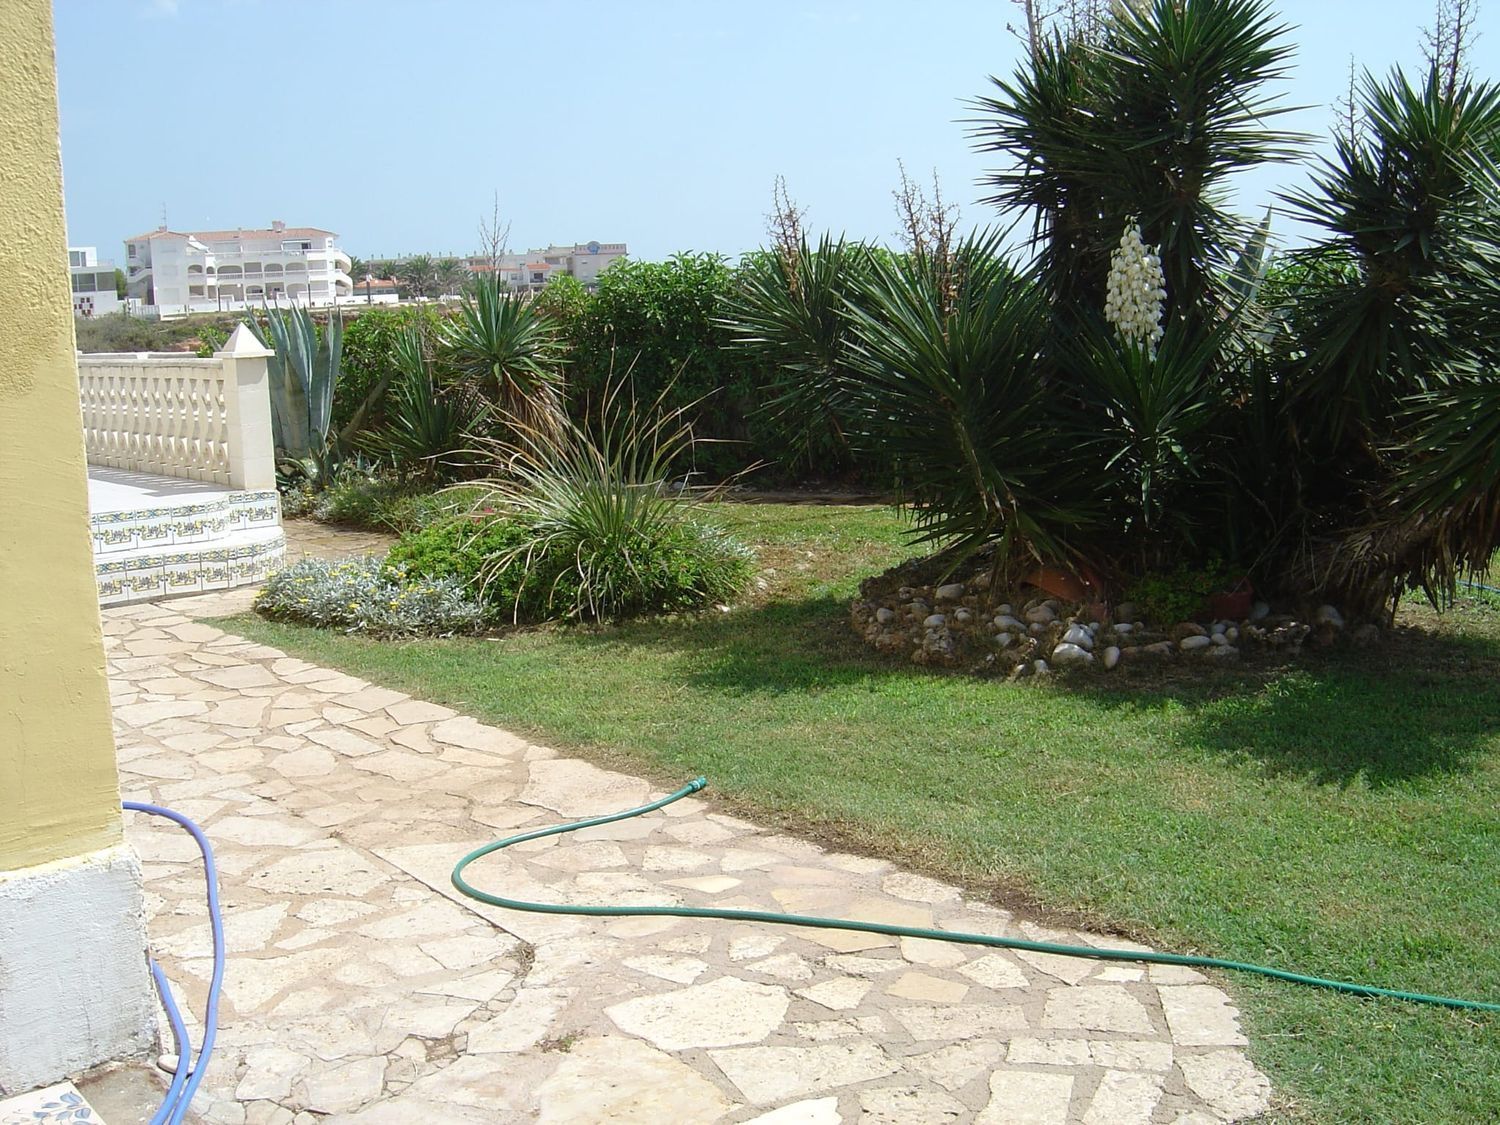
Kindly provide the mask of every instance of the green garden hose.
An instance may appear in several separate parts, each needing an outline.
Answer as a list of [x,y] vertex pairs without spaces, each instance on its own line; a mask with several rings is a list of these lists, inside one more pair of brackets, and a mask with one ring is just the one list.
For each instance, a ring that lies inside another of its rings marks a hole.
[[1437,996],[1320,978],[1269,967],[1211,957],[1147,951],[1098,948],[874,922],[737,909],[664,906],[597,906],[552,904],[506,898],[476,889],[463,878],[464,869],[481,858],[515,844],[619,821],[652,812],[705,788],[708,781],[700,777],[669,796],[630,810],[536,830],[498,840],[468,853],[456,865],[450,877],[455,888],[466,896],[489,905],[528,912],[596,917],[657,916],[752,922],[865,932],[895,937],[908,937],[1103,960],[1227,969],[1359,996],[1387,998],[1459,1009],[1500,1012],[1500,1003]]

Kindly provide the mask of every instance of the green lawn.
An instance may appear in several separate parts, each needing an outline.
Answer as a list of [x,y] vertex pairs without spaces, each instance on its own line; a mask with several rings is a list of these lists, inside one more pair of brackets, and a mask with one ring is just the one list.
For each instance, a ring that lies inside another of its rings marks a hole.
[[[846,605],[860,578],[903,558],[902,525],[884,508],[717,505],[717,515],[760,548],[765,586],[732,613],[611,628],[526,631],[496,639],[380,644],[247,618],[229,627],[297,654],[450,705],[674,786],[701,772],[731,805],[1042,910],[1183,950],[1405,989],[1500,1001],[1500,598],[1475,597],[1449,616],[1407,609],[1396,638],[1370,653],[1309,654],[1294,664],[1248,665],[1196,680],[1125,674],[1014,684],[927,672],[874,657],[851,634]],[[1225,977],[1245,1016],[1254,1058],[1274,1079],[1282,1117],[1335,1122],[1495,1121],[1500,1103],[1500,1017],[1349,998],[1288,985]]]

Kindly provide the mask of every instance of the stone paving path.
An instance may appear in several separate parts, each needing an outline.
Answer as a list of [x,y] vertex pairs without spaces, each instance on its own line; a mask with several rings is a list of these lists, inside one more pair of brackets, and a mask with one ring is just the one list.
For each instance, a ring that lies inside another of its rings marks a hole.
[[[193,619],[192,601],[113,608],[103,614],[125,796],[182,810],[205,827],[218,851],[230,952],[218,1049],[197,1104],[206,1121],[232,1123],[619,1122],[902,1123],[1199,1125],[1254,1116],[1268,1105],[1269,1083],[1247,1060],[1235,1010],[1199,973],[837,932],[666,919],[583,919],[508,912],[474,904],[451,891],[448,872],[460,854],[508,831],[633,806],[655,795],[646,781],[593,767],[441,707],[296,659]],[[520,897],[594,903],[700,904],[816,913],[1083,943],[1121,944],[1086,934],[1049,931],[879,860],[839,853],[714,812],[711,802],[689,798],[651,816],[520,846],[470,868],[475,883]],[[154,953],[197,1011],[211,967],[201,879],[192,841],[149,817],[131,816],[128,833],[143,857]]]
[[283,530],[286,541],[286,564],[291,565],[309,556],[334,559],[371,555],[384,555],[396,541],[396,535],[378,531],[369,531],[325,525],[312,520],[298,518],[283,521]]

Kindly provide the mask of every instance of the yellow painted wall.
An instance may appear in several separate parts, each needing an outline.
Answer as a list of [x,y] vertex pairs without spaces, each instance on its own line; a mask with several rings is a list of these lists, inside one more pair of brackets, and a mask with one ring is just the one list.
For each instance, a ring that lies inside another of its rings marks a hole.
[[86,470],[79,408],[60,165],[51,0],[0,0],[0,106],[5,107],[0,139],[0,324],[0,651],[0,873],[107,847],[121,839],[121,817],[96,590],[88,533]]

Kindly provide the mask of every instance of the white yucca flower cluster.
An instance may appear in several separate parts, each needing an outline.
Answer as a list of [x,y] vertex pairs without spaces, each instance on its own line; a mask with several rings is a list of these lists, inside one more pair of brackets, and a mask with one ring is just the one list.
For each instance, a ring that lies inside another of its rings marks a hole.
[[1166,291],[1160,258],[1144,244],[1138,222],[1128,222],[1112,258],[1107,284],[1104,314],[1125,342],[1144,346],[1153,351],[1163,335],[1161,323]]

